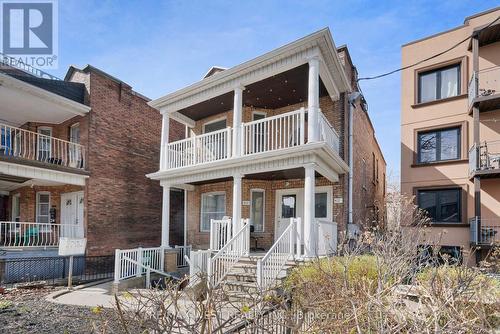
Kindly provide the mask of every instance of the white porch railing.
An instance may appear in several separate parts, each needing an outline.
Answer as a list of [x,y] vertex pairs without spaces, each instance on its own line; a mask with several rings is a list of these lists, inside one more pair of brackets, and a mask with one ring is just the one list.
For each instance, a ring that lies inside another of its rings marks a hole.
[[210,250],[217,251],[221,249],[232,237],[232,220],[228,219],[216,220],[212,219],[210,225]]
[[231,157],[231,129],[229,126],[228,128],[200,135],[195,136],[182,140],[170,143],[167,145],[166,150],[167,154],[165,156],[166,161],[163,162],[165,168],[170,169],[191,166],[225,159]]
[[335,222],[324,220],[318,219],[314,222],[316,223],[317,233],[318,238],[317,241],[317,255],[320,256],[330,255],[336,253],[337,247],[337,225]]
[[500,140],[495,141],[486,141],[480,144],[479,148],[474,144],[469,151],[469,171],[471,174],[477,171],[489,171],[496,170],[500,171]]
[[141,277],[146,271],[146,267],[159,271],[163,271],[164,257],[164,250],[160,247],[154,248],[139,248],[124,250],[115,249],[115,267],[114,280],[116,284],[121,280],[133,277]]
[[212,252],[209,250],[200,250],[196,251],[191,251],[189,258],[186,255],[185,259],[189,266],[190,284],[197,281],[200,277],[200,273],[204,274],[208,273],[209,260],[211,256]]
[[262,289],[266,289],[272,286],[276,281],[278,276],[282,271],[287,262],[293,258],[297,248],[301,248],[301,243],[297,239],[297,234],[298,226],[300,223],[300,218],[291,218],[290,223],[262,259],[257,260],[257,283]]
[[319,110],[319,126],[320,140],[324,141],[329,144],[329,145],[334,151],[339,152],[339,135],[323,113]]
[[216,287],[229,272],[242,256],[247,255],[249,252],[250,226],[249,219],[242,219],[242,227],[214,256],[208,259],[208,276],[210,287]]
[[13,248],[36,247],[58,247],[60,237],[83,237],[83,226],[72,224],[57,224],[29,222],[0,222],[0,248]]
[[[476,245],[488,245],[500,243],[500,218],[488,218],[474,217],[469,220],[470,226],[470,232],[471,242]],[[480,226],[480,233],[478,233],[478,226]]]
[[186,260],[186,255],[188,259],[193,246],[189,245],[187,246],[175,246],[174,249],[178,250],[177,255],[177,268],[183,268],[188,266],[188,262]]
[[79,144],[19,128],[0,123],[0,155],[4,156],[20,158],[48,163],[56,165],[81,169],[85,169],[85,147]]
[[242,124],[243,132],[243,155],[248,155],[252,154],[278,150],[305,144],[305,109],[302,108],[298,110]]

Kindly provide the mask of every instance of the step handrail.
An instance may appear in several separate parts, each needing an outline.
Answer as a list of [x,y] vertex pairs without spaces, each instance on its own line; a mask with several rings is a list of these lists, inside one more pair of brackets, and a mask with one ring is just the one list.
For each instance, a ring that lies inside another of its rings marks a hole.
[[218,286],[220,283],[242,256],[249,253],[250,224],[249,219],[242,219],[242,227],[214,256],[208,259],[207,273],[209,282],[212,288]]
[[257,260],[257,283],[260,288],[264,289],[275,283],[277,277],[287,263],[294,255],[295,251],[294,246],[300,247],[300,244],[296,242],[297,225],[299,224],[301,218],[290,218],[290,224],[285,229],[280,236],[274,243],[262,259]]

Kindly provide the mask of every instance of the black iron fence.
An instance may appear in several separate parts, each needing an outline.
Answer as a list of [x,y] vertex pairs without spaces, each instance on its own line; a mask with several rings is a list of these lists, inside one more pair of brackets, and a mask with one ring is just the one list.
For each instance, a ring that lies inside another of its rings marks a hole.
[[[67,279],[69,272],[69,257],[32,257],[30,258],[16,258],[0,259],[0,285],[5,286],[10,286],[21,283],[32,283],[43,282],[43,284],[52,285],[66,284]],[[73,284],[89,282],[113,277],[114,271],[114,255],[109,256],[75,256],[73,264]]]

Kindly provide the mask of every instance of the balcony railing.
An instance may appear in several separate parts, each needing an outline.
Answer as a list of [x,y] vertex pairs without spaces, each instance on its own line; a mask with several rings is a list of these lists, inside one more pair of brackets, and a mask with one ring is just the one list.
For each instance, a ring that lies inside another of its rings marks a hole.
[[[500,218],[488,218],[474,217],[470,219],[470,233],[471,243],[478,245],[491,245],[500,243]],[[479,226],[479,232],[477,231]]]
[[469,170],[470,174],[480,171],[493,171],[497,170],[500,171],[500,141],[485,141],[479,146],[473,145],[469,152]]
[[19,158],[47,163],[61,166],[81,169],[85,169],[85,147],[79,144],[19,128],[6,125],[0,123],[0,156]]
[[[294,111],[241,124],[241,155],[245,156],[286,149],[306,144],[306,123],[305,118],[306,110],[302,108]],[[232,144],[234,129],[228,128],[192,137],[167,144],[165,149],[165,153],[162,163],[162,168],[171,169],[192,166],[232,158]],[[324,141],[334,150],[338,152],[339,148],[339,136],[320,110],[318,120],[318,128],[320,140]]]
[[469,106],[473,103],[474,99],[478,97],[488,96],[500,93],[500,66],[494,66],[479,71],[477,72],[473,72],[471,80],[469,82],[468,92]]
[[83,226],[75,224],[55,224],[47,223],[25,222],[0,222],[0,248],[14,248],[47,247],[57,247],[59,244],[59,237],[82,238],[83,236]]

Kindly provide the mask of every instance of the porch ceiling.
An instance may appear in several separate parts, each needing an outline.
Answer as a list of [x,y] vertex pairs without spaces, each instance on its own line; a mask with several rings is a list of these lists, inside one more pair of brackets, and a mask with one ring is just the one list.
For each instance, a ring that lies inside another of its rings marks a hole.
[[[300,103],[307,100],[308,92],[308,64],[305,64],[246,86],[243,95],[243,102],[244,106],[269,109],[274,109]],[[233,109],[233,93],[232,91],[180,110],[180,113],[196,121],[207,117]],[[320,77],[320,97],[327,96],[328,92],[323,82]]]
[[28,186],[53,186],[65,184],[63,183],[55,182],[51,181],[21,177],[0,173],[0,192],[11,191],[21,187]]
[[[254,180],[265,180],[263,181],[281,180],[302,179],[305,177],[305,173],[304,168],[295,168],[291,169],[281,170],[250,174],[246,174],[243,179]],[[198,182],[190,183],[193,185],[200,185],[213,183],[222,182],[232,181],[232,177],[226,177],[213,180],[209,180]],[[322,175],[317,172],[315,174],[316,177],[321,177]]]
[[[484,26],[478,27],[473,31],[476,32],[480,31],[479,32],[478,38],[479,44],[480,47],[484,46],[500,41],[500,22],[499,22],[492,25],[487,28]],[[473,49],[472,48],[472,39],[469,45],[469,50]]]

